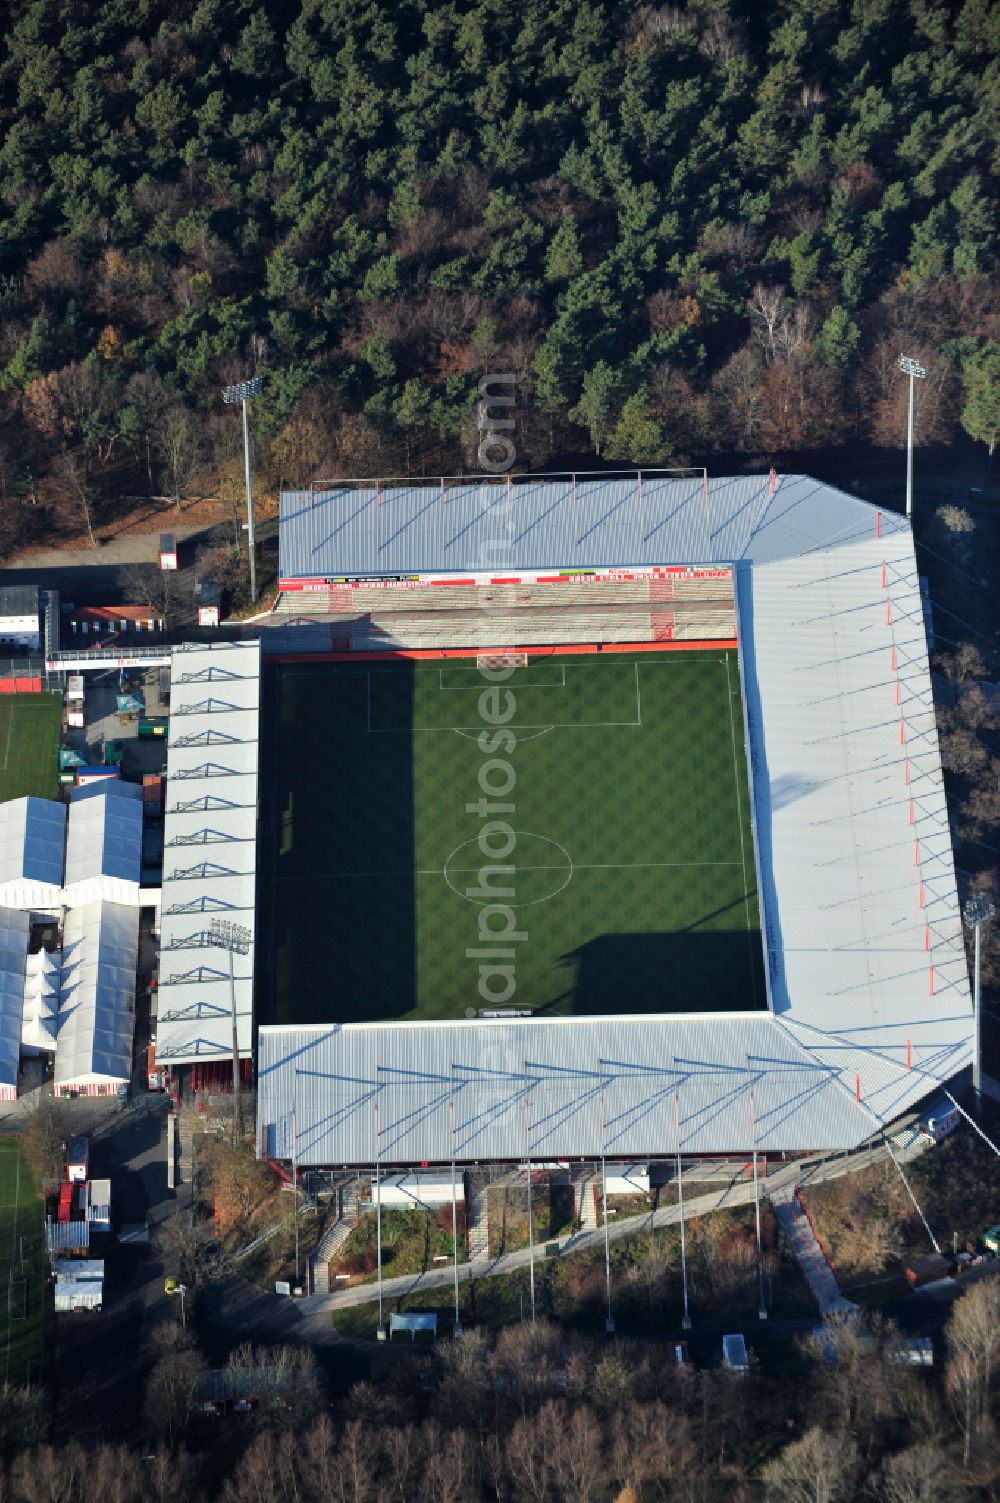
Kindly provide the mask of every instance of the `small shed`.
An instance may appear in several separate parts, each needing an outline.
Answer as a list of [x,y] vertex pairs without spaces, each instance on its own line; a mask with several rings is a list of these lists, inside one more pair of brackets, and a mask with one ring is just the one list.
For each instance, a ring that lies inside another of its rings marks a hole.
[[722,1342],[722,1356],[723,1366],[730,1371],[739,1374],[744,1374],[749,1370],[749,1365],[745,1339],[741,1333],[723,1335]]
[[178,566],[176,540],[173,533],[161,533],[159,540],[159,566],[162,571],[176,571]]

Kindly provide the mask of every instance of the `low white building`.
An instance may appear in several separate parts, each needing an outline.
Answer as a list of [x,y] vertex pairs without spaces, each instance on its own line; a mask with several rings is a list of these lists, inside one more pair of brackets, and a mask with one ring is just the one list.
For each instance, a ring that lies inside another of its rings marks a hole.
[[17,648],[38,651],[40,646],[40,629],[39,594],[37,585],[0,586],[0,644],[4,649]]

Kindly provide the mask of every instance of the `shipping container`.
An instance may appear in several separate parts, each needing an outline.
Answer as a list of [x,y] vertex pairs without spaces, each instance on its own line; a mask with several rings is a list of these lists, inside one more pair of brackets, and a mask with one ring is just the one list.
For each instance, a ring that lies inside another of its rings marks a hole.
[[212,580],[198,578],[195,583],[194,596],[197,609],[198,625],[214,627],[220,625],[221,607],[221,592],[218,585]]
[[70,1138],[67,1143],[66,1152],[66,1174],[67,1180],[75,1182],[82,1182],[86,1180],[89,1166],[89,1141],[86,1136],[78,1135]]
[[68,1281],[57,1283],[54,1292],[55,1313],[68,1313],[76,1311],[91,1311],[98,1312],[102,1309],[103,1289],[103,1281],[89,1279],[81,1281]]

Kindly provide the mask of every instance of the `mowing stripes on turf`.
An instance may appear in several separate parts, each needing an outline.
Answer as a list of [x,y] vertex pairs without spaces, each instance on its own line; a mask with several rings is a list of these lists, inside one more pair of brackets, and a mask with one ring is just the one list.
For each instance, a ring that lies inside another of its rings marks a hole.
[[[465,663],[406,662],[287,665],[275,674],[277,732],[272,778],[275,877],[266,926],[274,936],[274,987],[261,1012],[270,1021],[363,1021],[381,1018],[460,1018],[486,1006],[471,951],[483,942],[480,869],[494,862],[495,901],[517,915],[516,994],[504,1004],[547,1014],[732,1010],[762,1005],[765,993],[752,848],[748,853],[749,797],[736,654],[713,652],[557,656],[531,660],[499,684]],[[509,829],[510,859],[484,849],[481,829],[492,821]]]

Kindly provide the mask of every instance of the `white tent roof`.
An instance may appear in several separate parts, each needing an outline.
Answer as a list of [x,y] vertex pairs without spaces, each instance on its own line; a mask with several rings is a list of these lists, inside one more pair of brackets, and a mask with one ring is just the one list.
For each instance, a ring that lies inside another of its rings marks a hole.
[[97,784],[75,790],[69,810],[66,852],[64,900],[68,907],[105,897],[114,901],[138,903],[138,892],[141,874],[143,821],[141,787],[106,778]]
[[0,910],[0,1086],[17,1086],[21,1034],[21,1021],[24,1002],[25,967],[29,938],[29,919],[28,914],[2,906]]
[[55,908],[61,905],[65,827],[65,808],[59,803],[27,795],[0,805],[0,904],[29,910]]
[[27,957],[21,1036],[22,1046],[35,1049],[54,1050],[56,1046],[59,993],[61,978],[60,957],[43,950]]
[[172,649],[171,705],[164,835],[157,1059],[166,1063],[231,1058],[232,1034],[228,954],[208,942],[208,926],[213,917],[233,920],[251,932],[249,954],[234,956],[235,994],[240,1055],[249,1056],[252,1046],[260,653],[259,641],[209,645],[190,644]]
[[68,911],[65,923],[54,1081],[58,1085],[80,1085],[128,1081],[131,1073],[139,915],[138,908],[100,900]]

